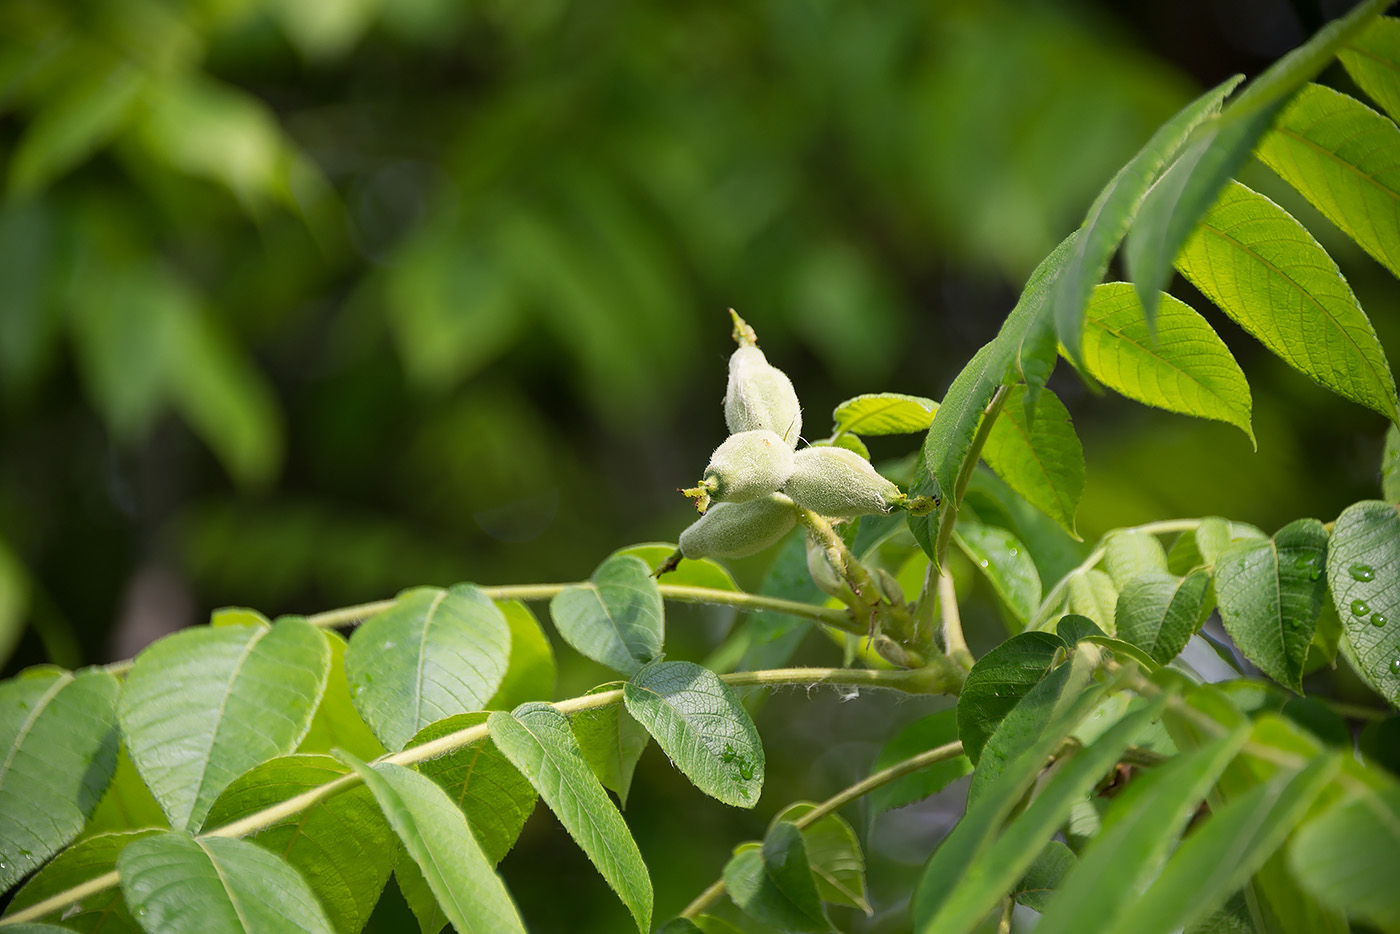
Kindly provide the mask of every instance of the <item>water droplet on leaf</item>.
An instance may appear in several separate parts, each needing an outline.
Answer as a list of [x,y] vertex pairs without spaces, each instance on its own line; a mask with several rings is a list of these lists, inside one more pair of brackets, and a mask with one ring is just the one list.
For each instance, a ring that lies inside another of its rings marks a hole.
[[1371,617],[1371,622],[1374,626],[1381,627],[1386,625],[1389,619],[1384,615],[1380,613],[1374,613]]
[[1374,579],[1374,571],[1370,566],[1359,564],[1354,564],[1349,567],[1349,572],[1352,578],[1358,581],[1368,582]]
[[1367,615],[1370,611],[1369,605],[1363,600],[1356,599],[1351,602],[1350,607],[1351,611],[1354,615],[1361,616]]

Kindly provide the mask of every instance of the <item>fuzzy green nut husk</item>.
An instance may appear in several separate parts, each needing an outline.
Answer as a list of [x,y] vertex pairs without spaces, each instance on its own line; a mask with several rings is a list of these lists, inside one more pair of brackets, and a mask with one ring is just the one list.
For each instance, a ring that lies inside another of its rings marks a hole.
[[796,504],[824,516],[842,518],[886,513],[905,502],[906,497],[895,484],[882,476],[863,458],[848,449],[829,446],[814,446],[796,452],[792,474],[782,489]]
[[727,390],[723,401],[726,423],[731,434],[763,429],[774,432],[784,440],[791,450],[796,447],[801,431],[801,409],[795,389],[787,375],[769,363],[762,351],[755,346],[744,344],[730,356]]
[[744,502],[775,493],[792,473],[794,456],[791,448],[775,433],[765,428],[732,435],[713,452],[700,485],[682,492],[696,499],[697,508],[703,513],[711,502]]
[[684,558],[695,559],[709,557],[733,558],[744,557],[758,552],[781,539],[796,524],[796,513],[791,500],[777,493],[740,503],[718,503],[680,534],[679,549]]

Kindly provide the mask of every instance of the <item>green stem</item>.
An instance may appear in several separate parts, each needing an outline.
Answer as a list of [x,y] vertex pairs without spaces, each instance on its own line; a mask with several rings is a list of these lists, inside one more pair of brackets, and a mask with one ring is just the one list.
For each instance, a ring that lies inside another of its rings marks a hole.
[[[963,753],[962,742],[955,741],[919,754],[873,774],[846,788],[816,806],[793,822],[799,830],[805,829],[850,803],[880,787],[935,763],[954,758]],[[681,912],[680,917],[694,918],[725,893],[726,887],[722,877],[708,887]]]
[[[955,692],[961,683],[961,672],[938,671],[932,668],[907,671],[824,668],[789,668],[728,674],[719,676],[732,686],[833,685],[884,688],[916,693]],[[201,834],[197,838],[246,836],[272,826],[361,783],[358,774],[350,773],[233,822]],[[120,876],[113,871],[57,894],[0,920],[0,927],[35,920],[64,909],[87,897],[118,885]],[[479,724],[409,749],[381,756],[375,762],[409,766],[447,753],[485,738],[489,732],[487,724]],[[552,705],[562,713],[569,714],[619,703],[623,692],[619,689],[562,700]]]
[[974,660],[964,638],[953,578],[946,566],[940,570],[937,584],[942,621],[945,650],[948,657],[970,671]]

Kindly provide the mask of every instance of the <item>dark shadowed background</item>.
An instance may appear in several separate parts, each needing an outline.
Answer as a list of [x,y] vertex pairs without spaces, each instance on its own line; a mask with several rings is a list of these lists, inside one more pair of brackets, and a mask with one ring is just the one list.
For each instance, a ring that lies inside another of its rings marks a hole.
[[[0,651],[7,674],[43,660],[71,666],[117,659],[227,603],[295,614],[381,598],[409,585],[577,580],[622,544],[672,540],[694,513],[675,489],[692,483],[719,440],[731,305],[756,327],[769,358],[793,376],[814,438],[843,398],[882,389],[939,397],[963,362],[997,330],[1027,273],[1080,219],[1098,189],[1176,107],[1237,70],[1252,75],[1350,4],[1300,0],[1196,0],[1177,4],[985,2],[568,3],[563,0],[7,0],[0,10]],[[1217,513],[1272,529],[1304,514],[1330,521],[1345,504],[1374,494],[1384,422],[1287,371],[1179,281],[1174,290],[1206,314],[1238,356],[1253,385],[1258,454],[1238,431],[1088,394],[1065,368],[1053,379],[1084,440],[1089,477],[1078,528],[1089,539],[1116,525]],[[855,778],[899,725],[943,703],[796,693],[769,700],[759,717],[771,764],[765,801],[750,815],[702,798],[653,750],[643,760],[627,813],[656,881],[658,918],[678,910],[717,874],[727,852],[793,797],[821,798]],[[503,869],[533,931],[625,931],[626,913],[541,807]],[[899,892],[951,815],[935,804],[884,816],[870,828],[877,918],[840,917],[851,930],[901,930]],[[1387,345],[1396,348],[1398,294],[1382,270],[1260,169],[1244,175],[1325,237]],[[731,621],[725,614],[684,610],[672,619],[672,657],[704,658]],[[608,678],[560,645],[561,695]],[[390,892],[372,929],[402,930],[402,906]],[[873,445],[876,460],[908,454],[911,438]],[[735,564],[741,582],[758,583],[766,558]],[[834,649],[813,643],[800,658],[831,662]]]

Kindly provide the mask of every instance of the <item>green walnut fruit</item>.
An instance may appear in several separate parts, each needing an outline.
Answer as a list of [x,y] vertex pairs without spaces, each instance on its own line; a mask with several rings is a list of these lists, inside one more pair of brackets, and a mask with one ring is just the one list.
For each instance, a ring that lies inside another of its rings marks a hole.
[[727,389],[723,404],[727,426],[732,434],[764,429],[774,432],[792,449],[796,447],[801,431],[801,408],[791,381],[783,372],[769,363],[761,350],[751,345],[741,345],[730,357]]
[[792,449],[775,433],[765,428],[732,435],[714,451],[699,486],[682,491],[695,499],[698,510],[704,513],[710,502],[744,502],[766,496],[777,491],[792,473],[794,456]]
[[881,475],[863,458],[848,449],[829,446],[813,446],[795,453],[792,473],[782,489],[796,504],[824,516],[842,518],[888,513],[891,509],[904,503],[906,498],[896,485]]
[[680,534],[679,549],[683,557],[693,559],[710,557],[731,558],[743,557],[756,553],[780,540],[796,524],[796,514],[791,500],[779,494],[771,494],[765,497],[744,502],[717,504]]

